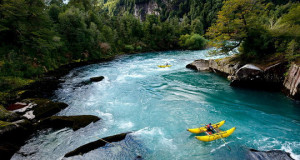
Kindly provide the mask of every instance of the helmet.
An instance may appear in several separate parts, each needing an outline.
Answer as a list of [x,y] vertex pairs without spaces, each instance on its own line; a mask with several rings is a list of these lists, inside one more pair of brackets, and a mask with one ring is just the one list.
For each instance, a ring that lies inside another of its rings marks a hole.
[[211,125],[211,123],[208,124]]

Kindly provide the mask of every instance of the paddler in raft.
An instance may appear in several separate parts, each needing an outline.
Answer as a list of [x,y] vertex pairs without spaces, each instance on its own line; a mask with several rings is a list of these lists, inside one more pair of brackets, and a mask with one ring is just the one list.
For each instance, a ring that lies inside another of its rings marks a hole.
[[210,123],[206,125],[206,130],[207,128],[206,134],[208,135],[212,135],[210,134],[215,133],[214,130],[214,129],[211,125],[211,123]]

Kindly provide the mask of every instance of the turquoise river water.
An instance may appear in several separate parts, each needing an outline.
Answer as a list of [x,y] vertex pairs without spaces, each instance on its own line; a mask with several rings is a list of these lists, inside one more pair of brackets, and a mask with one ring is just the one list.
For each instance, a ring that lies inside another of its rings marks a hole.
[[[107,145],[80,156],[73,157],[68,159],[122,159],[133,159],[139,155],[148,160],[163,160],[176,159],[180,160],[203,159],[247,159],[247,149],[252,148],[265,151],[274,149],[283,150],[290,153],[294,159],[300,159],[300,105],[279,92],[271,92],[229,87],[229,82],[224,78],[212,73],[194,71],[184,68],[188,63],[201,58],[208,59],[206,50],[201,51],[176,51],[149,53],[122,56],[110,62],[91,65],[75,69],[64,77],[65,81],[56,92],[55,100],[67,103],[70,106],[57,115],[95,115],[103,119],[76,131],[66,128],[58,131],[44,130],[35,135],[11,159],[62,159],[65,154],[84,144],[109,136],[126,132],[132,132],[122,141]],[[225,146],[223,141],[201,142],[194,138],[194,134],[189,133],[185,129],[198,127],[205,123],[214,123],[223,120],[227,121],[220,129],[226,130],[236,126],[236,130],[232,135],[225,139],[231,151]],[[106,78],[103,81],[82,86],[81,82],[93,77],[102,75]],[[167,62],[174,66],[167,68],[156,67]],[[20,153],[27,154],[24,158]]]

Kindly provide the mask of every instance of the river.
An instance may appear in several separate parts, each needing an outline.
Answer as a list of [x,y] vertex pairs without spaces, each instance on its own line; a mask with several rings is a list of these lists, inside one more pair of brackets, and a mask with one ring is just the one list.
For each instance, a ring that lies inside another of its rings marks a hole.
[[[188,63],[201,58],[206,59],[213,58],[207,56],[207,50],[200,51],[173,51],[137,54],[123,56],[109,62],[76,68],[64,77],[65,81],[56,92],[54,100],[66,102],[70,106],[57,115],[95,115],[103,119],[75,132],[67,128],[56,131],[50,129],[41,131],[32,137],[19,151],[28,154],[27,159],[60,159],[68,152],[82,145],[101,138],[125,132],[133,132],[123,140],[92,151],[82,156],[77,156],[69,159],[133,159],[139,155],[145,159],[178,159],[182,160],[199,159],[247,159],[247,149],[252,148],[259,150],[268,150],[277,149],[289,152],[294,159],[300,159],[300,104],[290,99],[280,92],[271,92],[229,87],[229,82],[224,78],[213,73],[203,72],[197,72],[184,68]],[[198,127],[205,123],[215,123],[223,120],[227,121],[220,129],[226,130],[236,126],[236,130],[232,135],[225,139],[231,151],[225,146],[223,141],[201,142],[194,138],[194,134],[189,133],[185,129]],[[103,81],[82,86],[81,82],[96,76],[105,76]],[[173,65],[169,68],[158,68],[157,65],[162,65],[167,62]],[[25,159],[19,154],[15,154],[12,159]]]

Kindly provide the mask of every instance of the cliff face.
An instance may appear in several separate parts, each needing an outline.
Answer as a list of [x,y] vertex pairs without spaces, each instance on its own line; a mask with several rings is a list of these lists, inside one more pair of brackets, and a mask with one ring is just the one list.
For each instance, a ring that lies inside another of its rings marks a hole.
[[300,100],[300,66],[296,64],[292,64],[290,68],[289,69],[288,74],[285,79],[284,82],[284,88],[286,93],[291,97],[295,99],[296,99]]
[[156,15],[160,15],[160,12],[159,12],[161,9],[158,5],[156,1],[152,0],[148,1],[150,2],[140,3],[138,3],[134,4],[134,13],[133,13],[135,17],[139,18],[141,20],[145,20],[147,14],[148,15],[152,14]]
[[255,64],[241,64],[235,61],[231,61],[230,57],[222,59],[210,60],[202,60],[204,59],[196,60],[185,67],[200,71],[209,71],[213,72],[218,73],[226,77],[230,82],[231,86],[239,87],[254,88],[256,89],[279,90],[285,89],[289,96],[296,99],[300,99],[300,66],[294,64],[289,68],[288,76],[284,76],[287,70],[288,62],[280,62],[266,66],[262,68]]

